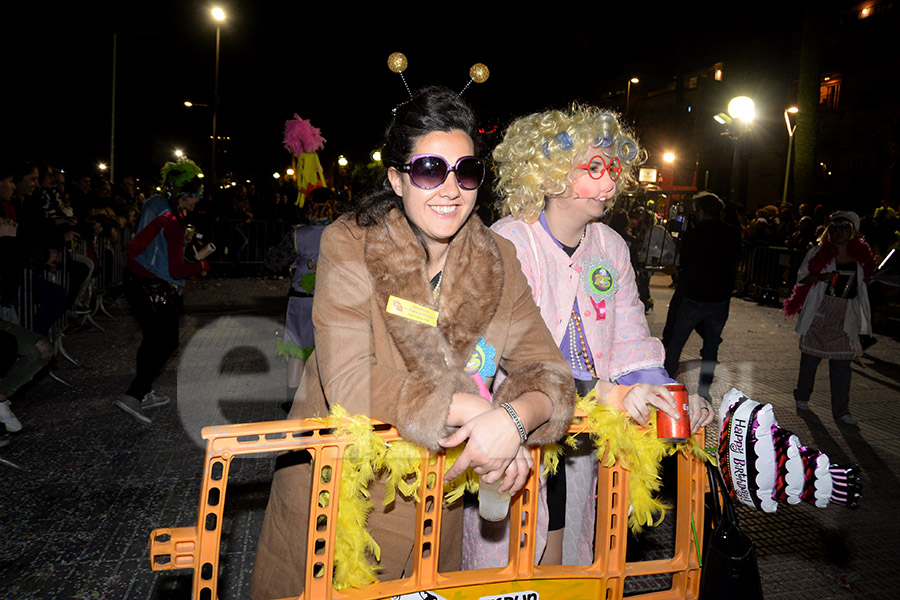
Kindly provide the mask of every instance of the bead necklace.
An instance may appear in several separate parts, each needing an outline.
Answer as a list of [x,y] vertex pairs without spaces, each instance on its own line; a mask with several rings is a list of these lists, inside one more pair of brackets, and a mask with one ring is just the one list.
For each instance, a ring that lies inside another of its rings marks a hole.
[[[579,356],[585,367],[593,376],[596,376],[595,367],[588,348],[584,334],[582,320],[573,306],[571,318],[569,322],[569,343],[570,355],[573,362],[573,366],[580,368],[580,365],[574,365],[575,361]],[[576,342],[576,336],[578,341]]]

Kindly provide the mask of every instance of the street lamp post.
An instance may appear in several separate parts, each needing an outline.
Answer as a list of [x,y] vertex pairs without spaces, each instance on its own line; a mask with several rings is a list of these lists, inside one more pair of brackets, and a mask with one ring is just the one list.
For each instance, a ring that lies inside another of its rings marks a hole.
[[116,99],[117,44],[117,39],[118,33],[114,31],[113,38],[112,69],[112,87],[111,110],[111,124],[110,147],[110,181],[114,183],[115,149],[115,121]]
[[633,77],[627,81],[626,100],[625,112],[626,116],[629,112],[630,98],[630,91],[631,85],[639,83],[639,79],[637,77]]
[[217,151],[216,147],[217,141],[217,112],[219,101],[218,90],[220,51],[220,23],[224,21],[226,17],[224,11],[219,7],[214,7],[211,12],[212,16],[216,22],[216,47],[215,60],[214,89],[212,111],[212,149],[211,164],[212,186],[218,185],[217,168]]
[[731,131],[734,142],[732,177],[730,199],[731,203],[737,203],[738,199],[737,191],[739,186],[741,157],[741,136],[748,131],[755,116],[755,104],[751,98],[744,96],[737,96],[730,101],[727,108],[728,113],[732,119],[730,124],[734,125]]
[[790,114],[795,114],[800,110],[796,107],[790,107],[784,111],[784,116],[789,138],[789,141],[787,154],[785,176],[782,204],[786,204],[787,200],[791,160],[793,140],[794,133],[796,129],[796,124],[791,124]]
[[[115,181],[115,152],[116,118],[117,63],[118,57],[118,40],[119,32],[113,32],[112,66],[111,94],[111,119],[110,138],[109,177],[110,181]],[[147,35],[159,35],[155,33],[139,32],[122,32],[131,35],[136,35],[140,34]]]

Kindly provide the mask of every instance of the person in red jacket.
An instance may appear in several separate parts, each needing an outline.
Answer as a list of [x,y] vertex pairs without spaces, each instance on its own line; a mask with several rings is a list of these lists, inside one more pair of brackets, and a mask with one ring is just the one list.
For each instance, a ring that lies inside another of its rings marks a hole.
[[143,335],[136,357],[136,375],[126,392],[115,401],[115,405],[142,423],[151,424],[151,419],[142,412],[147,409],[168,404],[170,398],[155,393],[151,385],[178,347],[179,331],[179,310],[186,279],[210,269],[205,257],[215,248],[208,244],[198,262],[186,262],[185,257],[186,213],[192,210],[203,196],[203,185],[199,167],[187,158],[175,163],[168,163],[162,170],[165,192],[146,201],[143,207],[136,234],[127,247],[128,261],[125,274],[126,294]]

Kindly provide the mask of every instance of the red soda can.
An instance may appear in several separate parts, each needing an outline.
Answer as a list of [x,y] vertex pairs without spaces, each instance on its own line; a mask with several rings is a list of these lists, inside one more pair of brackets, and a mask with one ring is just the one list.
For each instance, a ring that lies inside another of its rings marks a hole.
[[688,392],[683,384],[666,384],[665,386],[674,398],[676,402],[676,409],[680,414],[680,418],[676,420],[661,410],[657,409],[657,436],[661,441],[675,443],[686,441],[691,437]]

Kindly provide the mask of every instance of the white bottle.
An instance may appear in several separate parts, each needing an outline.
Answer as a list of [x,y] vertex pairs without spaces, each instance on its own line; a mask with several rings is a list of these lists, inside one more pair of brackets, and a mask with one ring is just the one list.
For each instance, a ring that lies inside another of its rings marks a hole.
[[503,520],[507,515],[509,510],[510,496],[508,492],[501,493],[497,492],[503,480],[501,479],[491,484],[488,484],[482,481],[479,482],[479,510],[480,516],[486,520],[495,522]]

